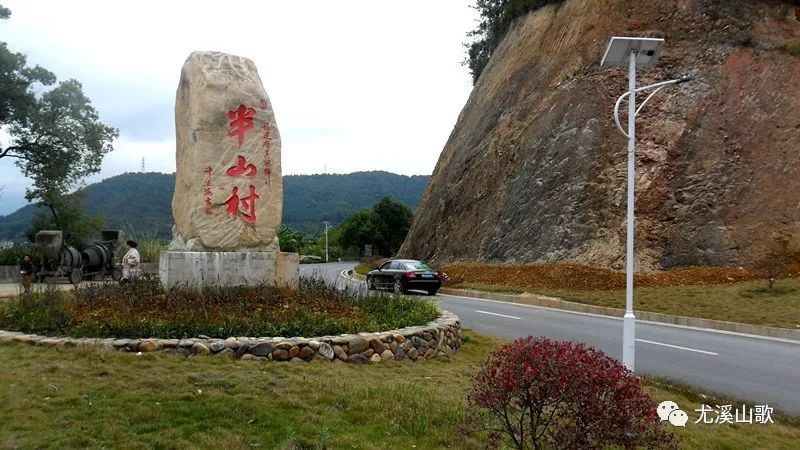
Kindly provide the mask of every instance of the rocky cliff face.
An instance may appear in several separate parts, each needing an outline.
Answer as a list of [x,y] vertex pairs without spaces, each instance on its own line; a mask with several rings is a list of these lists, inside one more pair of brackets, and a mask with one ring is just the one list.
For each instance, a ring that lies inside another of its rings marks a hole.
[[640,271],[683,265],[749,266],[766,255],[797,250],[800,240],[800,10],[791,1],[759,0],[566,0],[521,17],[499,45],[474,88],[441,155],[400,255],[444,263],[458,261],[543,262],[564,261],[623,268],[625,248],[626,139],[614,128],[612,116],[613,101],[627,88],[627,68],[601,69],[598,65],[611,35],[663,37],[667,42],[657,66],[639,72],[640,86],[693,73],[695,81],[661,90],[637,119],[637,195],[636,262]]

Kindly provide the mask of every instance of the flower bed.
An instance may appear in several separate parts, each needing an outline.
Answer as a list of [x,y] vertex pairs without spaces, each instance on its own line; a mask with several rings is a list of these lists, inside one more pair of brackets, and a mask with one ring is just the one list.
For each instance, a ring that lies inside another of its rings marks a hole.
[[0,329],[47,335],[59,335],[75,337],[119,337],[134,338],[155,337],[177,339],[205,335],[217,338],[233,336],[308,336],[381,331],[425,324],[439,316],[437,306],[427,299],[396,295],[371,296],[365,289],[343,289],[319,279],[303,278],[298,290],[271,286],[249,287],[215,287],[196,292],[177,289],[165,290],[155,277],[148,277],[131,284],[85,284],[72,291],[48,290],[0,304]]
[[[317,279],[302,279],[300,288],[296,290],[267,286],[252,288],[227,287],[206,289],[198,293],[181,290],[164,290],[155,278],[146,278],[130,285],[102,284],[88,285],[69,292],[52,290],[22,297],[0,305],[0,330],[0,339],[43,345],[91,345],[126,351],[143,352],[163,350],[184,355],[215,354],[241,358],[285,361],[294,359],[308,361],[313,359],[338,360],[357,363],[402,359],[416,360],[452,354],[460,346],[460,323],[457,317],[446,312],[440,312],[434,303],[426,299],[395,295],[370,295],[365,291],[341,289]],[[251,337],[249,336],[320,336],[316,338]]]

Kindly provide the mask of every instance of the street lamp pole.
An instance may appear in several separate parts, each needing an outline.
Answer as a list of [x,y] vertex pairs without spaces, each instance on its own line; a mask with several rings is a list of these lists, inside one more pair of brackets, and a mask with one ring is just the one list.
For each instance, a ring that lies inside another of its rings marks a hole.
[[628,151],[627,174],[627,228],[626,251],[626,309],[623,319],[623,364],[632,371],[634,370],[635,354],[635,326],[636,320],[633,309],[633,285],[634,263],[634,204],[635,198],[634,194],[635,186],[635,127],[636,105],[636,65],[637,51],[631,51],[629,55],[629,97],[628,120]]
[[[628,64],[629,90],[617,100],[614,110],[614,117],[617,127],[628,139],[627,182],[626,292],[626,309],[623,318],[623,331],[622,362],[629,370],[634,371],[635,355],[635,328],[636,320],[633,305],[635,207],[635,122],[636,116],[655,93],[667,85],[685,81],[686,78],[656,84],[636,89],[636,74],[637,66],[646,67],[652,64],[659,56],[664,40],[655,38],[613,37],[609,43],[600,66],[605,67]],[[628,115],[628,129],[626,134],[619,121],[619,107],[625,96],[629,96]],[[656,89],[642,103],[637,111],[636,105],[636,92],[652,88]]]
[[328,248],[328,233],[329,223],[328,221],[324,221],[325,229],[325,262],[327,263],[329,259]]

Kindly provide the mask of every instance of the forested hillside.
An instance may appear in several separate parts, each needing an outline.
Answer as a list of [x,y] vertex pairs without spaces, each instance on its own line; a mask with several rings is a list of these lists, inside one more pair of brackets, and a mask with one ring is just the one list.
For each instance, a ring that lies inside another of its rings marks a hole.
[[[415,209],[418,204],[428,180],[428,176],[405,176],[386,172],[375,171],[346,174],[295,175],[284,176],[284,196],[283,225],[309,233],[317,233],[322,227],[322,220],[329,220],[335,226],[349,214],[357,210],[370,207],[384,196],[393,198]],[[149,173],[125,173],[88,186],[81,192],[83,205],[89,214],[101,214],[105,216],[107,228],[122,229],[135,235],[154,234],[162,238],[170,238],[172,224],[171,205],[175,174]],[[0,216],[0,239],[22,239],[25,231],[30,225],[37,207],[29,205],[6,216]]]

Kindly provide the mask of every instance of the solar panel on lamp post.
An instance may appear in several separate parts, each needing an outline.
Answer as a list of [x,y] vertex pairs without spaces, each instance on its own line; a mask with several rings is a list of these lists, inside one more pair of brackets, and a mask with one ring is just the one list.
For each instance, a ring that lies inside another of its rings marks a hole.
[[[635,97],[636,91],[636,67],[646,67],[652,64],[659,56],[664,40],[648,38],[612,37],[601,63],[602,67],[628,64],[629,70],[629,84],[628,133],[627,190],[627,229],[626,252],[626,311],[623,318],[623,337],[622,362],[629,370],[634,371],[635,351],[635,317],[633,307],[633,283],[634,263],[633,259],[634,239],[634,197],[635,175],[635,118],[637,113]],[[620,100],[616,106],[618,110]]]

